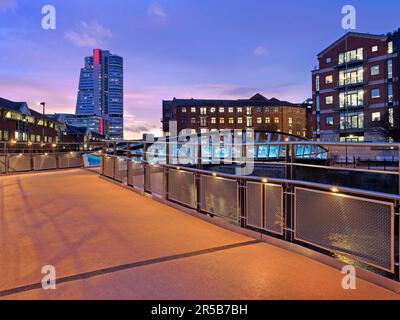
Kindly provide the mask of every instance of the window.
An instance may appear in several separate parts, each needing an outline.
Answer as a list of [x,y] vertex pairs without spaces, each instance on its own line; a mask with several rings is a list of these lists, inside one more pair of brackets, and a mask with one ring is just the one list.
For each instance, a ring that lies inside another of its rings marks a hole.
[[10,139],[9,135],[9,131],[8,130],[4,130],[3,133],[3,140],[8,141],[9,141],[9,137]]
[[194,107],[191,108],[191,113],[196,113],[196,108]]
[[207,113],[207,108],[205,107],[201,107],[200,110],[200,114],[202,115],[206,115]]
[[220,107],[219,110],[220,113],[224,113],[225,111],[223,107]]
[[333,75],[329,75],[325,77],[325,83],[328,84],[332,84],[333,82]]
[[264,110],[265,114],[266,113],[270,112],[270,108],[269,107],[265,107]]
[[237,108],[237,112],[240,113],[244,112],[243,111],[243,109],[244,108],[241,107]]
[[329,104],[333,104],[333,96],[327,96],[325,99],[326,104],[328,105]]
[[266,117],[265,119],[265,123],[268,124],[271,122],[271,121],[270,117]]
[[393,53],[393,41],[389,41],[391,42],[388,42],[388,52],[389,54]]
[[371,69],[371,76],[378,75],[379,75],[380,71],[380,69],[379,65],[375,65],[377,66],[372,66]]
[[262,119],[263,118],[259,117],[257,119],[257,124],[262,124]]
[[216,111],[216,109],[217,108],[214,107],[210,108],[210,112],[213,113],[217,112]]
[[360,48],[353,50],[342,53],[340,53],[338,58],[339,60],[339,65],[346,63],[355,61],[359,61],[363,60],[363,48]]
[[316,91],[319,91],[320,89],[320,78],[318,74],[315,79],[315,83]]
[[363,106],[364,102],[364,91],[361,89],[357,90],[354,90],[342,92],[340,92],[339,96],[340,104],[340,108],[350,107],[354,107]]
[[192,118],[191,121],[192,124],[196,124],[196,118]]
[[257,113],[261,113],[262,111],[261,107],[257,107],[256,110]]
[[326,63],[331,63],[332,62],[332,58],[331,57],[327,57],[326,59]]
[[205,117],[201,117],[203,118],[200,118],[200,126],[207,126],[207,119]]
[[291,118],[288,118],[288,122],[291,126],[293,123],[293,118],[289,117]]
[[252,117],[247,117],[246,120],[246,125],[247,127],[251,127],[252,125]]
[[291,113],[292,111],[292,107],[288,107],[288,113]]
[[393,102],[393,85],[392,83],[388,83],[388,102],[391,103]]
[[246,109],[246,113],[247,115],[251,115],[252,113],[252,108],[251,107],[247,107]]
[[279,117],[275,117],[274,120],[274,121],[275,124],[279,124],[280,122],[280,121]]
[[228,109],[229,113],[233,113],[234,112],[234,108],[231,107]]
[[279,108],[277,107],[275,107],[274,110],[275,113],[279,113]]
[[238,119],[237,117],[237,122],[238,124],[242,124],[243,122],[243,120],[240,116]]
[[376,45],[374,46],[372,46],[371,51],[373,52],[377,52],[378,50],[378,46]]
[[380,89],[378,88],[374,88],[376,89],[372,89],[371,92],[371,98],[380,98]]
[[372,120],[373,122],[380,121],[381,119],[381,113],[379,112],[376,112],[372,113]]
[[353,111],[349,112],[341,112],[340,115],[340,129],[342,130],[346,130],[363,129],[364,127],[364,112],[362,111]]
[[229,118],[229,124],[234,124],[234,118]]
[[293,134],[293,130],[291,129],[289,129],[288,133],[291,134]]
[[220,124],[224,124],[225,122],[225,118],[220,118],[219,121],[220,119]]
[[187,108],[186,107],[182,107],[181,110],[184,114],[185,113],[187,112]]
[[393,76],[393,62],[390,58],[390,60],[388,60],[388,79],[391,79]]
[[329,116],[325,118],[325,121],[327,125],[332,125],[334,124],[334,120],[332,116]]
[[344,85],[354,84],[363,82],[363,78],[364,71],[363,67],[359,67],[357,68],[347,69],[339,72],[339,85],[343,86]]
[[216,118],[214,117],[212,118],[211,119],[211,124],[216,124]]

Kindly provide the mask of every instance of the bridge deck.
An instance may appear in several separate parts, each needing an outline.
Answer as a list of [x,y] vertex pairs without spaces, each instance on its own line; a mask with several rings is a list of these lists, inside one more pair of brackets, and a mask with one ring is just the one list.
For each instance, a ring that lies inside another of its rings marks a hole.
[[[251,239],[208,223],[101,179],[95,173],[83,170],[68,171],[0,177],[0,291],[9,290],[3,298],[8,299],[309,299],[397,299],[399,295],[362,280],[357,281],[357,290],[346,291],[341,288],[342,274],[337,270],[298,254],[263,243],[257,243]],[[58,283],[56,291],[39,289],[42,277],[41,270],[44,265],[52,265],[56,267]]]

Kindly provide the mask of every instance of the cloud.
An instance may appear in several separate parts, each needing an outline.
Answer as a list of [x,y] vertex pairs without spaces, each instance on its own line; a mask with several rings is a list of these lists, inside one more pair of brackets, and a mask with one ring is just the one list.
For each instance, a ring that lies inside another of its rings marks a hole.
[[75,45],[79,47],[101,47],[106,39],[111,39],[112,35],[111,31],[102,25],[95,21],[89,23],[82,21],[77,27],[77,31],[71,30],[65,31],[65,38]]
[[15,0],[0,0],[0,12],[5,11],[11,10],[12,11],[16,9],[17,5],[17,1]]
[[148,11],[148,15],[151,16],[155,17],[166,18],[168,15],[163,8],[158,2],[154,2],[149,6]]
[[256,47],[254,51],[254,55],[259,56],[259,57],[267,55],[268,52],[266,48],[262,46],[257,46],[259,47]]

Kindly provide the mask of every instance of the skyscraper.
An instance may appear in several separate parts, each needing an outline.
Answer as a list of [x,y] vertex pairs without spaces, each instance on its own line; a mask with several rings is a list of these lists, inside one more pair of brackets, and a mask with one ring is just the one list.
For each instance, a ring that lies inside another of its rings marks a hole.
[[[123,139],[123,58],[112,54],[108,51],[98,49],[94,49],[93,56],[89,56],[85,58],[85,66],[81,69],[78,94],[76,108],[76,119],[81,119],[82,126],[89,126],[93,130],[105,135],[110,139]],[[75,121],[74,125],[78,125]]]

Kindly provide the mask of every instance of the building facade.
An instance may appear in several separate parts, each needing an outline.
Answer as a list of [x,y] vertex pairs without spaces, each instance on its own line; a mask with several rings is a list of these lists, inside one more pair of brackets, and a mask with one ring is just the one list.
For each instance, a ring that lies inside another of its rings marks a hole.
[[60,123],[55,120],[29,108],[26,102],[14,102],[0,97],[0,141],[5,142],[23,142],[35,144],[52,144],[58,142],[58,127]]
[[213,100],[177,99],[175,98],[171,101],[163,101],[163,129],[165,136],[170,133],[170,121],[176,121],[177,125],[177,133],[185,129],[190,129],[194,133],[200,133],[207,130],[240,129],[244,129],[251,128],[255,130],[266,130],[287,133],[303,137],[308,137],[307,122],[307,106],[304,104],[295,104],[285,101],[281,101],[274,98],[268,99],[257,93],[255,96],[249,99],[235,100]]
[[123,118],[124,114],[123,99],[123,58],[112,54],[108,51],[98,49],[94,49],[93,56],[89,56],[85,58],[85,66],[80,71],[79,90],[77,98],[76,110],[74,119],[70,124],[76,126],[88,127],[92,130],[105,135],[110,139],[123,139],[124,123]]
[[399,64],[400,30],[398,31],[384,35],[377,35],[351,32],[336,41],[318,55],[319,66],[312,73],[313,108],[312,112],[313,118],[311,128],[314,138],[322,140],[355,142],[370,141],[382,141],[387,140],[373,123],[379,124],[383,118],[393,121],[393,109],[399,107]]

